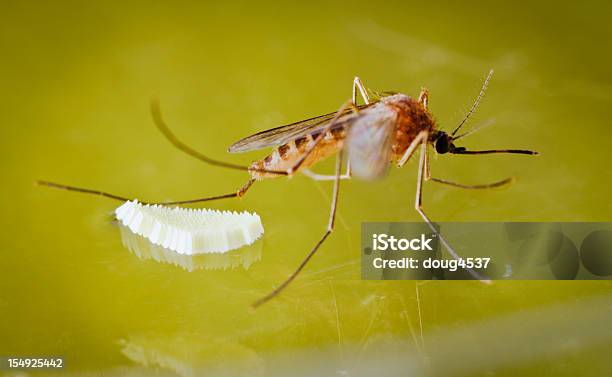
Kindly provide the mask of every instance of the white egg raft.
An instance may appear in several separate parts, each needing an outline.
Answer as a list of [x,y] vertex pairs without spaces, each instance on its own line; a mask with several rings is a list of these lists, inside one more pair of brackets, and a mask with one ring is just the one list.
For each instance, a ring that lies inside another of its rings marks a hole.
[[222,253],[254,243],[263,233],[263,226],[260,218],[257,214],[246,212],[221,211],[206,209],[195,209],[143,204],[135,200],[126,202],[115,210],[116,218],[133,232],[146,238],[154,244],[167,248],[181,254],[190,255],[202,253]]

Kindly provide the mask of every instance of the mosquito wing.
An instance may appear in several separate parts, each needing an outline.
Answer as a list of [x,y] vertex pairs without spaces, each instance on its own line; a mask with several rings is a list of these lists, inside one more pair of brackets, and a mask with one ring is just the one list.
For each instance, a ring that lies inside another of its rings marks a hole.
[[363,179],[370,180],[381,178],[386,174],[391,158],[392,146],[395,138],[396,128],[396,114],[385,107],[381,107],[376,109],[354,123],[350,129],[348,135],[348,152],[353,174],[358,177]]
[[[228,150],[231,153],[245,152],[255,150],[281,145],[300,137],[326,128],[338,112],[333,112],[283,126],[260,132],[242,139],[231,145]],[[362,114],[353,112],[353,109],[347,109],[341,114],[333,128],[345,127],[353,123]],[[358,106],[358,109],[365,109],[373,104]]]

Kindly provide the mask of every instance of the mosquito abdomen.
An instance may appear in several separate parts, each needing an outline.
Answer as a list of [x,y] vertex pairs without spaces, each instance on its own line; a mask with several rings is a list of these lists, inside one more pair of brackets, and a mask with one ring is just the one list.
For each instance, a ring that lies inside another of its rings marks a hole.
[[[287,171],[293,168],[314,144],[317,137],[319,137],[320,133],[312,133],[295,139],[274,149],[271,154],[260,160],[253,162],[250,166],[250,173],[253,178],[259,180],[270,178],[279,177],[278,174],[262,172],[262,170],[277,171]],[[293,171],[293,173],[311,166],[336,153],[342,145],[346,136],[346,130],[343,128],[337,128],[327,132],[298,169]]]

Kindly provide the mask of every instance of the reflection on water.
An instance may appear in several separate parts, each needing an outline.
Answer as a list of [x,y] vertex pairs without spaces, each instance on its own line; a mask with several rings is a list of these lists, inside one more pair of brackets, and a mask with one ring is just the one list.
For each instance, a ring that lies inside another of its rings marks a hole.
[[150,369],[163,369],[171,371],[182,377],[206,375],[257,376],[263,374],[264,362],[255,351],[236,342],[217,338],[205,337],[200,337],[190,334],[166,336],[165,337],[157,335],[147,336],[131,336],[127,339],[119,340],[122,354],[135,363]]
[[211,270],[223,270],[241,267],[248,270],[252,264],[260,260],[263,244],[261,239],[250,245],[225,253],[210,253],[194,255],[184,255],[151,243],[148,239],[134,233],[128,228],[121,223],[117,223],[120,232],[122,243],[128,250],[142,260],[153,260],[157,262],[174,265],[188,271],[193,271],[198,269]]
[[[335,376],[480,376],[481,371],[502,371],[510,367],[521,367],[556,357],[567,357],[584,349],[596,354],[601,346],[609,343],[612,327],[598,325],[606,322],[608,315],[607,310],[612,302],[611,295],[597,295],[586,299],[533,308],[522,312],[496,316],[486,320],[475,321],[458,326],[432,330],[413,340],[403,334],[383,334],[363,342],[349,342],[342,344],[341,354],[336,345],[318,348],[289,349],[271,353],[261,353],[229,337],[222,339],[196,333],[167,335],[153,334],[130,336],[119,341],[122,354],[135,363],[133,375],[145,376],[167,370],[183,377],[188,376]],[[554,375],[565,375],[562,363],[554,368]]]
[[[612,333],[612,326],[600,326],[608,320],[608,309],[612,303],[611,295],[602,295],[571,302],[544,306],[506,315],[500,315],[488,320],[476,321],[458,326],[434,330],[421,336],[420,342],[412,342],[407,338],[391,334],[382,335],[372,340],[366,352],[357,344],[345,345],[343,351],[344,367],[338,364],[333,347],[328,348],[290,353],[281,353],[269,363],[271,369],[266,371],[267,376],[280,376],[295,375],[295,365],[301,361],[300,376],[329,376],[333,375],[358,376],[421,376],[426,377],[445,376],[449,377],[497,375],[500,371],[504,376],[521,375],[524,366],[531,365],[538,369],[537,362],[561,357],[567,360],[585,350],[594,355],[602,353],[600,346],[609,344]],[[568,375],[565,363],[556,363],[550,375]],[[598,375],[600,374],[581,373],[577,375]],[[304,363],[304,359],[313,361]],[[512,373],[504,374],[509,369]]]
[[[211,157],[243,165],[268,153],[226,155],[226,147],[246,135],[335,110],[350,97],[352,78],[359,74],[373,90],[397,90],[414,96],[423,85],[432,92],[431,108],[441,127],[453,131],[477,95],[482,75],[494,67],[495,78],[469,127],[493,117],[498,126],[471,136],[463,146],[475,149],[526,147],[543,152],[538,158],[439,155],[430,162],[433,176],[473,185],[517,175],[517,184],[502,190],[461,190],[433,184],[425,186],[424,204],[433,221],[609,221],[611,212],[609,159],[611,87],[607,43],[612,28],[606,18],[612,3],[516,3],[402,2],[372,6],[368,1],[349,6],[329,1],[324,12],[314,4],[280,8],[277,3],[215,2],[157,2],[145,9],[134,2],[2,2],[2,50],[8,58],[0,61],[5,134],[1,140],[3,235],[0,287],[0,355],[66,356],[68,375],[168,376],[176,373],[150,360],[150,368],[126,358],[116,340],[125,338],[133,352],[156,350],[196,372],[205,365],[190,350],[230,368],[235,350],[222,359],[216,351],[231,349],[209,339],[220,339],[254,350],[266,363],[265,375],[342,375],[384,375],[383,368],[398,368],[396,375],[411,375],[406,363],[435,367],[437,376],[489,376],[608,375],[612,341],[600,346],[588,339],[600,335],[612,339],[608,317],[611,306],[582,299],[612,292],[611,281],[499,281],[489,286],[469,281],[432,281],[416,289],[411,281],[360,281],[359,242],[361,221],[421,221],[413,206],[418,159],[393,170],[384,182],[342,182],[336,230],[285,294],[254,312],[247,310],[250,303],[270,291],[293,271],[325,228],[332,183],[312,182],[303,177],[262,182],[241,200],[211,202],[211,208],[257,211],[266,223],[265,258],[259,262],[262,243],[224,255],[187,257],[175,255],[126,233],[122,239],[130,253],[117,253],[118,235],[103,216],[116,205],[101,198],[47,190],[30,185],[35,179],[47,179],[155,201],[185,199],[227,193],[243,185],[247,175],[206,166],[174,148],[154,127],[147,106],[151,95],[159,95],[168,124],[182,142]],[[600,253],[606,235],[596,234],[576,245],[581,257],[580,270],[607,275]],[[503,370],[501,359],[531,352],[541,357],[513,362],[514,370]],[[410,337],[413,332],[417,340],[387,348],[380,345],[391,337]],[[561,303],[550,322],[537,308]],[[545,349],[577,345],[568,353],[542,354]],[[284,365],[270,354],[278,352],[295,353]],[[331,159],[315,170],[324,174],[334,171]],[[517,314],[516,320],[500,323],[496,319]],[[445,346],[465,327],[461,340]],[[490,319],[497,326],[473,327]],[[321,357],[303,356],[314,348]]]

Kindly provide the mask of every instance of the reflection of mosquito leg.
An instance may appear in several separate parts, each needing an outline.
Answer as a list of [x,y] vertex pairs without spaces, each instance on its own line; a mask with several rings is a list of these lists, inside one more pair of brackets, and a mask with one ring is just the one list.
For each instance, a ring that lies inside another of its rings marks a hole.
[[256,169],[240,165],[212,159],[195,150],[179,140],[169,128],[163,119],[160,107],[158,101],[151,101],[151,113],[155,124],[162,133],[176,148],[197,159],[211,165],[249,172],[256,171],[261,173],[265,173],[286,176],[288,172],[262,169]]
[[365,104],[368,105],[370,102],[369,96],[366,88],[359,77],[355,77],[353,82],[352,95],[352,101],[353,105],[357,105],[357,91],[358,89],[363,99]]
[[340,183],[340,175],[342,164],[343,152],[341,149],[338,153],[335,170],[335,178],[331,205],[327,229],[321,238],[302,261],[295,271],[280,285],[271,292],[253,303],[252,306],[255,308],[265,303],[280,293],[293,281],[306,265],[334,229],[335,218],[337,207]]
[[[243,196],[256,180],[250,179],[245,185],[235,192],[223,195],[179,201],[150,203],[148,202],[142,202],[140,203],[147,204],[176,205],[181,204],[188,204],[209,201]],[[45,181],[38,180],[37,184],[64,190],[71,191],[100,196],[120,201],[128,201],[133,199],[127,198],[101,191],[71,186]]]
[[[424,142],[420,144],[421,146],[421,153],[419,161],[417,184],[415,203],[415,208],[432,231],[433,233],[437,235],[440,241],[445,247],[449,253],[454,259],[458,260],[462,259],[458,255],[442,235],[437,230],[422,208],[422,188],[425,174],[427,155],[427,143]],[[477,279],[487,283],[491,283],[488,279],[472,269],[466,268],[466,269],[471,275]]]

